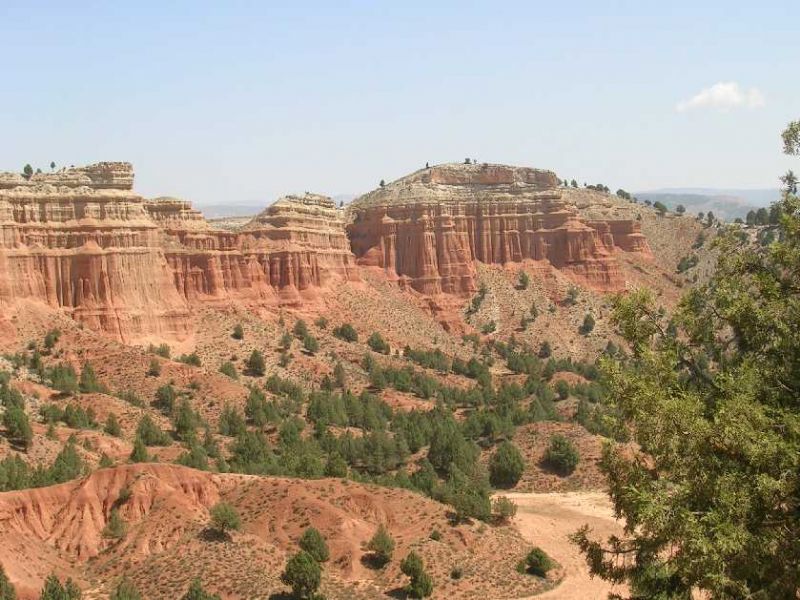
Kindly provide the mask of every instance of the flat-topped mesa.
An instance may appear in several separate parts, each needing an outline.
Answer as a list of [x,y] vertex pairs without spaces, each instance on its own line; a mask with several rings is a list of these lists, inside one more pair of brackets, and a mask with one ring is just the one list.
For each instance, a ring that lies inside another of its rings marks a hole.
[[129,163],[101,163],[97,165],[46,174],[36,174],[27,179],[17,174],[0,174],[0,303],[35,300],[65,310],[80,322],[123,339],[150,334],[180,337],[188,332],[188,311],[171,284],[171,273],[160,249],[158,228],[144,209],[142,198],[131,191],[133,173]]
[[[603,290],[624,289],[625,282],[612,254],[615,249],[635,250],[642,245],[632,224],[585,223],[572,205],[562,199],[557,177],[553,172],[529,168],[482,164],[448,164],[424,169],[370,192],[353,202],[349,209],[352,221],[349,227],[351,246],[359,264],[381,267],[392,277],[426,295],[447,294],[469,295],[475,290],[475,261],[503,264],[525,260],[547,261],[555,268],[569,270],[593,287]],[[616,235],[625,238],[617,245]]]
[[108,190],[112,189],[125,190],[132,190],[133,186],[134,173],[131,163],[125,162],[102,162],[82,167],[65,168],[54,172],[36,172],[29,177],[21,173],[0,172],[0,189],[5,189],[23,187],[33,187],[45,185],[74,188],[83,187]]
[[189,204],[174,200],[149,203],[151,213],[164,227],[166,256],[173,270],[177,289],[189,301],[216,301],[238,298],[252,302],[280,304],[294,304],[313,298],[319,288],[323,288],[333,279],[349,280],[356,279],[354,261],[345,232],[343,213],[330,198],[312,194],[301,196],[287,196],[278,200],[236,232],[211,229],[205,221],[199,222]]

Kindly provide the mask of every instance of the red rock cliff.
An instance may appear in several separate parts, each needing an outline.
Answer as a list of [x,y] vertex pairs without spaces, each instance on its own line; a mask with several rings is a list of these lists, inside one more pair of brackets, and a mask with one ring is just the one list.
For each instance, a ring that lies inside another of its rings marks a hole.
[[384,268],[387,273],[426,295],[447,294],[467,295],[475,291],[475,261],[501,264],[529,259],[549,262],[554,268],[570,270],[593,287],[604,290],[623,289],[624,281],[613,255],[615,248],[638,252],[647,244],[632,222],[585,222],[573,206],[562,200],[555,174],[548,171],[498,165],[442,165],[419,171],[359,198],[351,206],[352,221],[349,227],[352,248],[359,264]]
[[307,301],[332,281],[356,278],[342,213],[329,198],[313,195],[283,198],[265,210],[241,231],[232,232],[213,229],[189,202],[168,198],[146,201],[133,192],[133,170],[129,163],[104,163],[29,177],[11,173],[0,173],[0,306],[33,299],[64,310],[80,322],[125,341],[150,336],[180,339],[189,334],[191,308],[198,303],[240,300],[269,306]]
[[353,259],[346,236],[342,211],[336,209],[332,200],[323,196],[308,194],[281,198],[237,232],[214,230],[188,202],[172,199],[159,199],[145,203],[152,218],[162,226],[164,252],[173,270],[175,287],[189,302],[225,300],[232,297],[246,300],[273,303],[294,303],[313,298],[318,291],[335,280],[350,280],[356,278]]
[[108,332],[121,339],[148,334],[179,337],[187,333],[188,313],[185,303],[171,284],[172,274],[160,248],[158,228],[145,211],[142,198],[132,192],[133,172],[129,163],[102,163],[50,174],[36,174],[28,179],[18,174],[0,174],[0,303],[40,299],[51,306],[64,309],[77,320],[93,328]]

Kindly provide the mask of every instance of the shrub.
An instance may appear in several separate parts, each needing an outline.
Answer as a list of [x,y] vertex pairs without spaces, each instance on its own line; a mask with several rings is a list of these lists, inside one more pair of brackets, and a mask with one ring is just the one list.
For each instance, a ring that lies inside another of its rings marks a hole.
[[203,364],[199,356],[194,352],[190,354],[185,354],[180,356],[177,360],[182,363],[192,366],[199,367]]
[[367,341],[368,346],[374,351],[379,353],[388,355],[390,352],[390,346],[382,337],[379,332],[373,332],[370,336]]
[[308,328],[304,320],[298,319],[295,324],[293,328],[293,333],[296,338],[301,339],[305,338],[309,333]]
[[318,328],[322,329],[326,329],[328,325],[328,319],[323,316],[319,316],[314,322],[314,323]]
[[303,338],[303,346],[305,351],[312,355],[319,351],[319,344],[315,337],[308,334]]
[[491,320],[483,326],[481,330],[484,335],[487,335],[492,333],[496,331],[496,324],[494,320]]
[[152,377],[156,377],[160,376],[162,369],[160,362],[157,359],[153,358],[150,362],[148,370],[147,375]]
[[7,409],[3,415],[3,424],[7,431],[7,434],[10,440],[18,444],[27,451],[33,439],[33,432],[27,415],[22,408],[14,406]]
[[65,394],[71,394],[78,390],[78,377],[71,365],[64,364],[60,364],[50,369],[49,376],[53,388]]
[[502,442],[491,457],[489,463],[489,475],[491,484],[495,487],[513,487],[520,479],[524,471],[525,463],[521,453],[511,442]]
[[83,366],[80,377],[79,386],[80,391],[84,393],[107,392],[106,388],[98,382],[95,371],[90,363],[86,362]]
[[169,415],[173,412],[176,398],[177,396],[175,389],[171,384],[167,384],[158,388],[156,394],[153,406],[161,411],[164,415]]
[[110,514],[109,520],[104,528],[102,533],[104,537],[112,539],[119,539],[124,536],[127,528],[125,523],[120,516],[117,508],[112,508]]
[[44,346],[48,351],[53,349],[60,338],[61,334],[60,330],[56,329],[52,329],[47,332],[44,338]]
[[350,343],[358,341],[358,335],[356,331],[350,323],[346,323],[333,329],[333,335],[338,338]]
[[40,596],[40,600],[80,600],[81,596],[81,590],[69,577],[63,585],[55,574],[51,574],[46,579]]
[[136,433],[136,439],[141,441],[146,446],[163,446],[168,445],[171,441],[169,435],[162,431],[160,427],[153,421],[149,415],[145,414],[141,418],[137,426]]
[[181,598],[181,600],[220,600],[219,596],[215,594],[211,594],[205,591],[199,578],[195,578],[190,585],[186,593]]
[[129,460],[133,463],[147,462],[151,459],[148,454],[146,446],[141,438],[137,436],[135,439],[132,451]]
[[251,354],[246,363],[246,371],[248,375],[255,377],[261,377],[265,374],[266,366],[264,358],[261,352],[254,349]]
[[141,594],[132,582],[126,578],[123,578],[118,584],[110,596],[109,600],[142,600]]
[[210,509],[211,527],[224,536],[230,530],[238,530],[241,525],[239,514],[233,506],[225,502],[220,501]]
[[541,345],[537,354],[538,357],[543,359],[551,357],[552,352],[551,347],[549,342],[545,340]]
[[372,553],[375,563],[382,566],[388,563],[391,559],[395,546],[395,542],[384,525],[380,524],[376,532],[370,540],[366,548]]
[[242,340],[244,337],[244,332],[243,328],[241,324],[236,324],[234,327],[232,334],[232,338],[236,340]]
[[524,271],[520,271],[518,278],[517,288],[521,290],[526,290],[529,286],[530,282],[530,278],[528,274]]
[[218,423],[219,433],[225,436],[234,437],[238,435],[246,430],[246,425],[245,420],[236,408],[226,403],[220,415]]
[[169,359],[171,355],[171,350],[168,344],[163,343],[156,347],[151,344],[148,349],[148,351],[164,358]]
[[583,322],[578,331],[583,335],[588,335],[594,329],[595,325],[595,320],[593,316],[589,313],[587,313],[584,318]]
[[568,398],[570,392],[570,388],[568,383],[565,380],[561,379],[554,384],[554,389],[560,400],[564,400]]
[[120,437],[121,433],[121,428],[118,420],[115,413],[109,413],[105,424],[104,431],[106,434],[111,435],[115,437]]
[[400,571],[411,579],[405,588],[406,593],[413,598],[424,598],[431,595],[433,588],[433,583],[431,577],[424,571],[424,564],[420,556],[412,550],[403,560],[400,565]]
[[305,530],[300,539],[298,544],[300,548],[312,556],[319,563],[325,562],[330,558],[329,549],[324,538],[318,530],[312,527],[310,527]]
[[551,558],[540,548],[535,547],[526,555],[525,559],[518,564],[517,568],[519,572],[532,574],[544,578],[547,574],[555,565]]
[[308,553],[302,550],[290,558],[281,577],[281,581],[285,584],[290,586],[294,595],[299,598],[307,598],[313,595],[319,587],[321,580],[321,568],[318,562]]
[[577,449],[571,441],[565,437],[557,434],[551,437],[549,445],[544,457],[544,462],[560,475],[565,476],[571,474],[579,463],[580,457]]
[[234,380],[238,380],[238,373],[233,363],[229,361],[225,361],[227,362],[222,363],[219,369],[220,373],[221,373]]
[[345,370],[341,362],[337,361],[334,367],[333,374],[334,380],[336,387],[343,389],[346,387],[346,375]]
[[570,305],[576,304],[579,294],[579,289],[573,285],[568,288],[567,295],[565,300],[565,304]]
[[517,512],[517,505],[506,496],[499,496],[492,501],[492,512],[499,521],[506,522],[515,516]]

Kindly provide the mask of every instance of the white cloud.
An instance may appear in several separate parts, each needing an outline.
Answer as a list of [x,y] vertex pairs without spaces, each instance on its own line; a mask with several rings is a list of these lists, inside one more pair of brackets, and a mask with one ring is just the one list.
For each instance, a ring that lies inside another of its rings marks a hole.
[[679,102],[676,106],[676,111],[681,112],[697,109],[711,109],[724,111],[739,108],[757,108],[765,106],[765,98],[763,93],[755,87],[747,89],[741,88],[737,82],[719,82],[701,91],[687,100]]

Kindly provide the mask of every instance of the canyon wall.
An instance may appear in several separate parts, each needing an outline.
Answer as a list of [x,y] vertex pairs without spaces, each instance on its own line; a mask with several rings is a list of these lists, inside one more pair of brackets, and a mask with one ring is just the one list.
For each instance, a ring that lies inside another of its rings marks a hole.
[[342,213],[330,198],[312,194],[282,197],[238,231],[225,231],[212,228],[189,203],[174,199],[157,199],[146,203],[146,208],[154,220],[162,226],[162,247],[173,272],[176,289],[188,302],[225,300],[232,296],[246,300],[284,304],[313,299],[318,291],[336,280],[356,280],[355,262],[349,248]]
[[614,256],[616,250],[646,253],[650,250],[635,221],[584,221],[573,206],[562,199],[555,174],[549,171],[500,165],[452,164],[423,169],[363,196],[352,203],[349,231],[353,251],[360,265],[381,267],[392,277],[426,295],[447,294],[469,295],[475,291],[475,261],[496,264],[520,262],[527,259],[546,262],[558,269],[568,270],[590,287],[605,291],[622,290],[626,284]]
[[189,335],[191,307],[199,303],[238,300],[269,305],[291,304],[313,299],[318,290],[336,279],[354,279],[356,275],[341,213],[330,199],[314,195],[283,198],[260,214],[242,231],[230,232],[213,229],[189,202],[171,198],[145,200],[133,192],[133,170],[129,163],[103,163],[28,177],[12,173],[0,173],[0,306],[33,299],[63,310],[82,323],[126,341],[150,336],[181,339]]
[[563,199],[555,175],[548,171],[499,165],[444,165],[423,169],[355,200],[345,213],[328,197],[312,194],[282,197],[238,230],[214,229],[189,202],[173,198],[144,199],[133,191],[133,171],[130,163],[105,163],[28,176],[0,172],[0,306],[33,299],[63,310],[80,322],[124,340],[154,337],[183,339],[190,334],[192,308],[206,304],[226,305],[233,301],[256,306],[302,305],[335,288],[337,282],[358,280],[358,266],[380,268],[402,286],[416,290],[431,299],[432,313],[457,304],[476,290],[476,263],[503,264],[532,260],[548,267],[569,271],[588,286],[600,290],[621,290],[626,285],[614,255],[617,251],[649,253],[647,242],[634,219],[582,219],[574,204]]
[[121,339],[149,334],[171,337],[185,336],[188,330],[188,309],[172,284],[172,273],[159,247],[159,229],[145,211],[142,198],[132,192],[133,172],[129,163],[101,163],[96,165],[26,178],[17,174],[0,174],[0,303],[37,300],[65,310],[77,320],[95,329],[106,331]]

